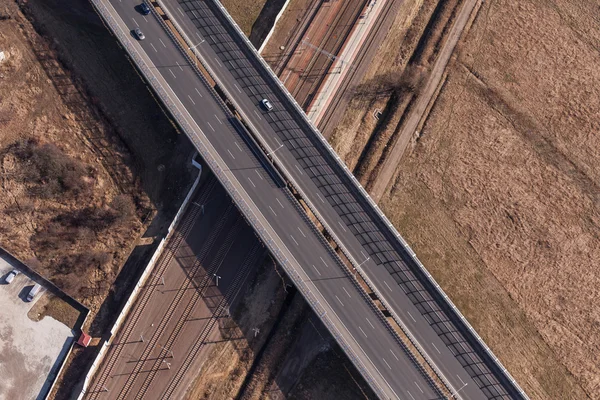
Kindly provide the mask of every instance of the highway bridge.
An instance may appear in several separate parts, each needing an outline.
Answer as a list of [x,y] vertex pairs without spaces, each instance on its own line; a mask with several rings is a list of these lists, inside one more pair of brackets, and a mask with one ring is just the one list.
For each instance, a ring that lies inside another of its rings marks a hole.
[[[287,92],[217,1],[166,0],[156,3],[151,15],[141,15],[132,0],[91,0],[99,13],[181,128],[186,133],[244,215],[367,381],[381,398],[431,399],[446,396],[467,399],[513,399],[528,398],[485,345],[416,258],[414,254]],[[441,386],[434,383],[353,277],[351,268],[359,272],[433,370]],[[299,195],[353,266],[349,268],[336,253],[285,184]],[[249,129],[245,128],[203,77],[198,67],[206,69]],[[274,111],[267,112],[259,106],[264,97],[274,104]],[[145,34],[146,40],[137,41],[132,30],[139,27]]]

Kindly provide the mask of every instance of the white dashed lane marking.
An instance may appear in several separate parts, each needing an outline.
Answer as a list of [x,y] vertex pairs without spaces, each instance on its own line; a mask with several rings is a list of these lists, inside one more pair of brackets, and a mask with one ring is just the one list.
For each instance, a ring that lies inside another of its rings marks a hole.
[[373,329],[375,329],[374,325],[372,324],[368,318],[365,318],[369,324],[372,328]]
[[192,97],[188,95],[188,97],[193,104],[195,105],[196,104],[192,98],[190,98]]
[[322,257],[320,257],[321,260],[326,267],[329,268],[329,266],[328,265]]
[[421,387],[420,387],[416,381],[414,382],[417,387],[421,392],[421,393],[425,393],[424,392]]
[[388,285],[386,281],[384,281],[384,283],[390,291],[393,291],[392,288]]
[[385,359],[386,358],[382,358],[382,359],[386,365],[387,365],[390,370],[393,369],[391,367]]
[[365,332],[364,332],[360,326],[359,327],[360,331],[362,332],[365,337],[368,337]]

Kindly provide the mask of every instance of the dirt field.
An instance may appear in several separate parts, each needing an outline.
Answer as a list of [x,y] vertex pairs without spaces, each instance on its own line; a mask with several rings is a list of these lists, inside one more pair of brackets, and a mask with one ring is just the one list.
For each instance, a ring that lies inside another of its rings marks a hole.
[[249,36],[256,21],[261,11],[267,0],[243,1],[245,0],[221,0],[221,2],[245,34]]
[[[0,0],[0,50],[7,52],[8,60],[0,66],[0,147],[2,196],[0,206],[3,222],[0,232],[0,244],[91,308],[91,315],[85,328],[94,336],[101,336],[112,322],[139,270],[148,260],[179,206],[191,182],[189,163],[193,150],[188,140],[177,132],[93,10],[88,2],[40,1],[34,0],[18,4],[9,0]],[[76,348],[67,363],[65,394],[76,383],[95,353]],[[106,225],[104,218],[112,219],[124,210],[132,210],[133,217]],[[46,313],[53,315],[58,312],[50,302]]]
[[599,165],[600,134],[597,121],[600,102],[598,65],[600,58],[597,50],[600,31],[593,17],[598,7],[586,1],[510,2],[485,2],[449,73],[449,77],[416,144],[399,165],[398,176],[383,202],[385,210],[428,268],[528,394],[534,399],[600,399],[600,315],[598,307],[600,276],[595,265],[600,256]]
[[[131,248],[132,238],[138,236],[142,225],[133,200],[137,199],[140,212],[146,206],[147,200],[133,182],[130,171],[126,164],[129,156],[125,148],[116,144],[112,159],[103,162],[119,163],[107,170],[89,137],[97,135],[97,141],[114,133],[93,107],[75,110],[66,102],[58,78],[67,88],[70,76],[56,60],[56,54],[44,39],[38,36],[16,8],[16,4],[3,1],[10,19],[0,20],[0,48],[8,54],[7,60],[0,65],[0,151],[2,196],[0,202],[3,223],[0,232],[0,243],[19,258],[26,260],[42,274],[58,283],[61,287],[94,310],[98,308]],[[108,213],[124,211],[129,215],[119,223],[94,224],[91,210]],[[83,103],[88,99],[70,94],[70,99],[77,98]],[[50,68],[55,75],[48,76]],[[118,206],[114,199],[122,201]]]
[[286,0],[220,0],[229,13],[257,49],[258,49],[273,25],[275,18],[279,11],[283,6]]

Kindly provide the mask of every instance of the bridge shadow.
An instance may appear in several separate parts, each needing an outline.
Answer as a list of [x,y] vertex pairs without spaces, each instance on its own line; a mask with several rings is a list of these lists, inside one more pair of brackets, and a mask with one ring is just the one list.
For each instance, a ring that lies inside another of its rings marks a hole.
[[[369,388],[320,322],[277,265],[273,262],[251,228],[241,216],[221,186],[206,184],[192,200],[197,205],[187,211],[194,222],[188,225],[186,217],[182,221],[179,234],[184,238],[170,261],[172,268],[185,275],[185,282],[169,288],[169,273],[164,274],[165,286],[154,283],[150,289],[173,295],[184,292],[188,298],[198,296],[198,301],[193,308],[187,309],[187,304],[182,302],[178,307],[186,310],[176,318],[185,321],[185,325],[193,328],[193,342],[179,348],[175,343],[167,349],[155,351],[143,361],[144,368],[138,369],[139,380],[150,379],[160,371],[160,363],[167,359],[171,350],[185,360],[173,361],[173,368],[182,368],[200,359],[212,359],[203,351],[225,345],[229,349],[228,358],[248,361],[250,369],[240,388],[231,397],[243,396],[249,384],[274,351],[279,351],[283,368],[280,373],[274,373],[269,383],[269,393],[278,393],[278,398],[287,398],[302,379],[328,381],[328,376],[304,376],[316,363],[323,372],[332,361],[341,371],[339,385],[350,386],[350,393],[371,393]],[[164,336],[154,341],[164,347],[167,341]],[[280,343],[286,343],[290,348],[282,348]],[[296,314],[299,307],[301,311],[298,318]],[[127,362],[135,364],[140,359]],[[348,378],[354,383],[347,385]]]

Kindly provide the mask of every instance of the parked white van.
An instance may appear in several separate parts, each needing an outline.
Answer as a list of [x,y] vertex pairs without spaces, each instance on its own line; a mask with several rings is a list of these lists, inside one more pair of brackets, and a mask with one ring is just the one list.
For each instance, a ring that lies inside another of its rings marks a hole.
[[5,282],[6,284],[10,284],[14,279],[20,272],[17,270],[12,270],[5,278]]
[[27,299],[28,302],[31,302],[40,291],[41,289],[42,288],[40,284],[35,284],[31,290],[29,292],[26,299]]

